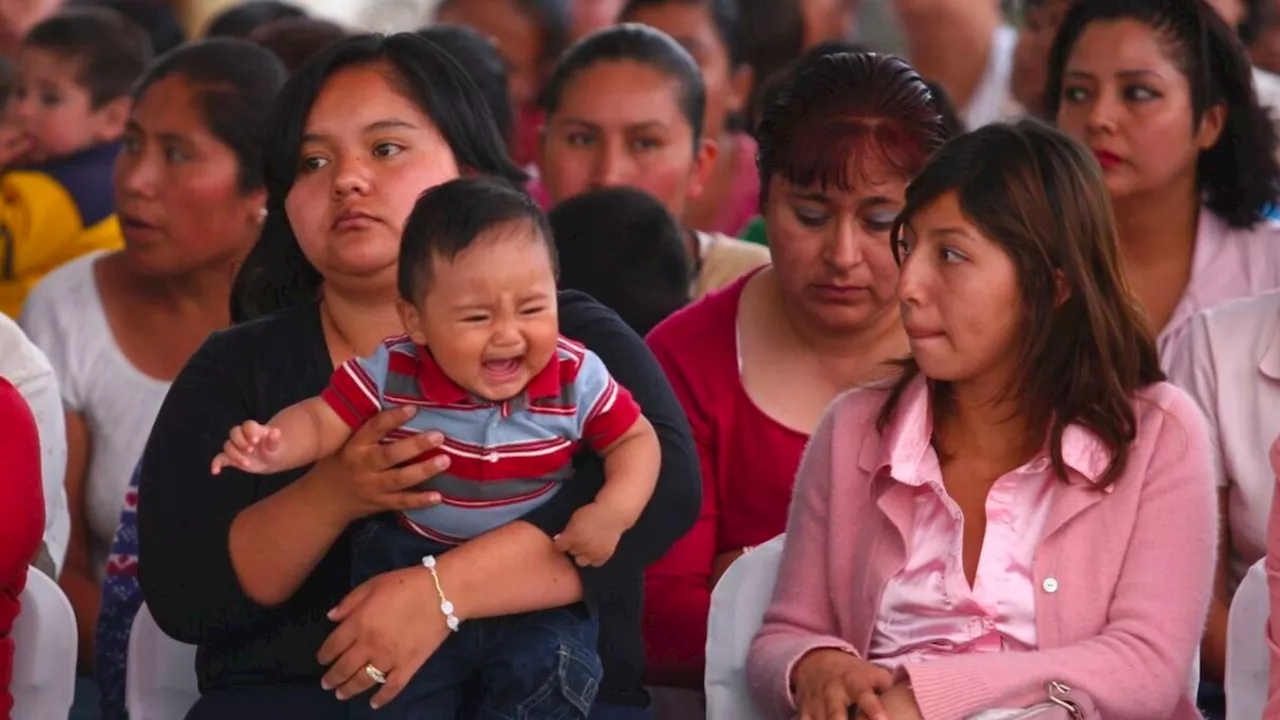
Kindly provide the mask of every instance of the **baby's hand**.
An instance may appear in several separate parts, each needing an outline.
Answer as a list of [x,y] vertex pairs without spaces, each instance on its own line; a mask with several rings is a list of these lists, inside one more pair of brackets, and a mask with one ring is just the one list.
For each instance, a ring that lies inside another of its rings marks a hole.
[[218,475],[224,467],[231,466],[250,474],[273,474],[276,470],[274,461],[280,448],[281,438],[279,430],[253,421],[249,421],[233,428],[222,452],[213,459],[211,470],[212,475]]
[[566,528],[554,540],[556,549],[573,557],[579,566],[600,567],[611,558],[615,551],[621,535],[626,529],[625,524],[606,506],[593,502],[575,512]]

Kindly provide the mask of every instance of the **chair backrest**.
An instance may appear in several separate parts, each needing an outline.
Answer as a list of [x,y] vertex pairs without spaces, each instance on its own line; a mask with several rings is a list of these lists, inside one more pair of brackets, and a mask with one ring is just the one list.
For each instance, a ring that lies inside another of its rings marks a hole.
[[1224,686],[1227,700],[1226,720],[1256,720],[1261,717],[1268,693],[1269,652],[1267,644],[1267,625],[1270,612],[1268,585],[1264,566],[1265,560],[1261,560],[1251,567],[1237,589],[1229,610],[1228,637]]
[[130,720],[181,720],[199,698],[195,668],[196,646],[181,643],[164,634],[158,626],[144,602],[139,609],[133,623],[129,640],[126,682],[126,703]]
[[707,720],[764,720],[749,695],[745,672],[747,656],[752,639],[761,626],[765,612],[771,600],[786,535],[780,535],[743,556],[731,565],[713,590],[709,617],[705,687],[707,699]]
[[15,647],[14,670],[10,690],[14,701],[12,717],[35,720],[62,720],[68,717],[74,700],[78,645],[76,620],[71,604],[56,582],[38,569],[29,568],[25,588],[19,598],[21,609],[11,632]]

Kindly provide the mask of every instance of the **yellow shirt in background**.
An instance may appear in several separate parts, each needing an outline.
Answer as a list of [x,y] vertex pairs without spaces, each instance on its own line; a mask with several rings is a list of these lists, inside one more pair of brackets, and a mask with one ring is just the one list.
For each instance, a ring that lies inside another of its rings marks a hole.
[[17,318],[27,294],[46,274],[67,262],[94,250],[117,250],[123,247],[123,236],[116,216],[112,214],[88,228],[83,227],[81,214],[70,193],[55,179],[41,171],[10,171],[0,177],[0,312]]

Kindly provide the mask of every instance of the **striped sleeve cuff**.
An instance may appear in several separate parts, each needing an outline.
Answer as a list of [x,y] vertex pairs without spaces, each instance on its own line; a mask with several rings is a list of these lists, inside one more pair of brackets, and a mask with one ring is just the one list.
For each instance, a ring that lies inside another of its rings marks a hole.
[[327,388],[322,392],[321,397],[339,416],[350,428],[357,428],[382,409],[376,385],[357,360],[349,360],[335,371]]
[[630,429],[638,420],[641,414],[641,409],[628,390],[620,385],[610,377],[604,392],[602,392],[590,412],[585,423],[583,436],[591,448],[598,453],[611,445]]

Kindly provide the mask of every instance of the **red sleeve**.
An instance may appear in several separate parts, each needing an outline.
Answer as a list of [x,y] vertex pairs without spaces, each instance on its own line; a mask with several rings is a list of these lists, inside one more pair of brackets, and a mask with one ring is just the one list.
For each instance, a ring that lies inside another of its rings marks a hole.
[[378,384],[358,358],[354,358],[342,364],[333,374],[329,385],[321,394],[322,399],[352,428],[357,428],[382,409],[378,399],[379,395]]
[[611,445],[635,425],[641,415],[641,410],[629,391],[620,385],[610,376],[603,391],[588,414],[584,427],[583,436],[594,451],[599,453]]
[[646,574],[643,626],[647,666],[647,681],[653,684],[699,689],[703,687],[707,625],[710,607],[712,566],[716,554],[719,513],[715,465],[716,449],[706,407],[698,401],[698,369],[706,370],[705,357],[707,338],[689,337],[677,327],[657,329],[648,339],[650,347],[666,374],[687,415],[700,458],[703,491],[701,511],[693,527],[662,559],[651,565]]
[[18,391],[6,380],[0,377],[0,460],[0,531],[0,587],[18,594],[24,586],[27,567],[39,548],[42,538],[45,514],[42,487],[38,433],[32,414]]

